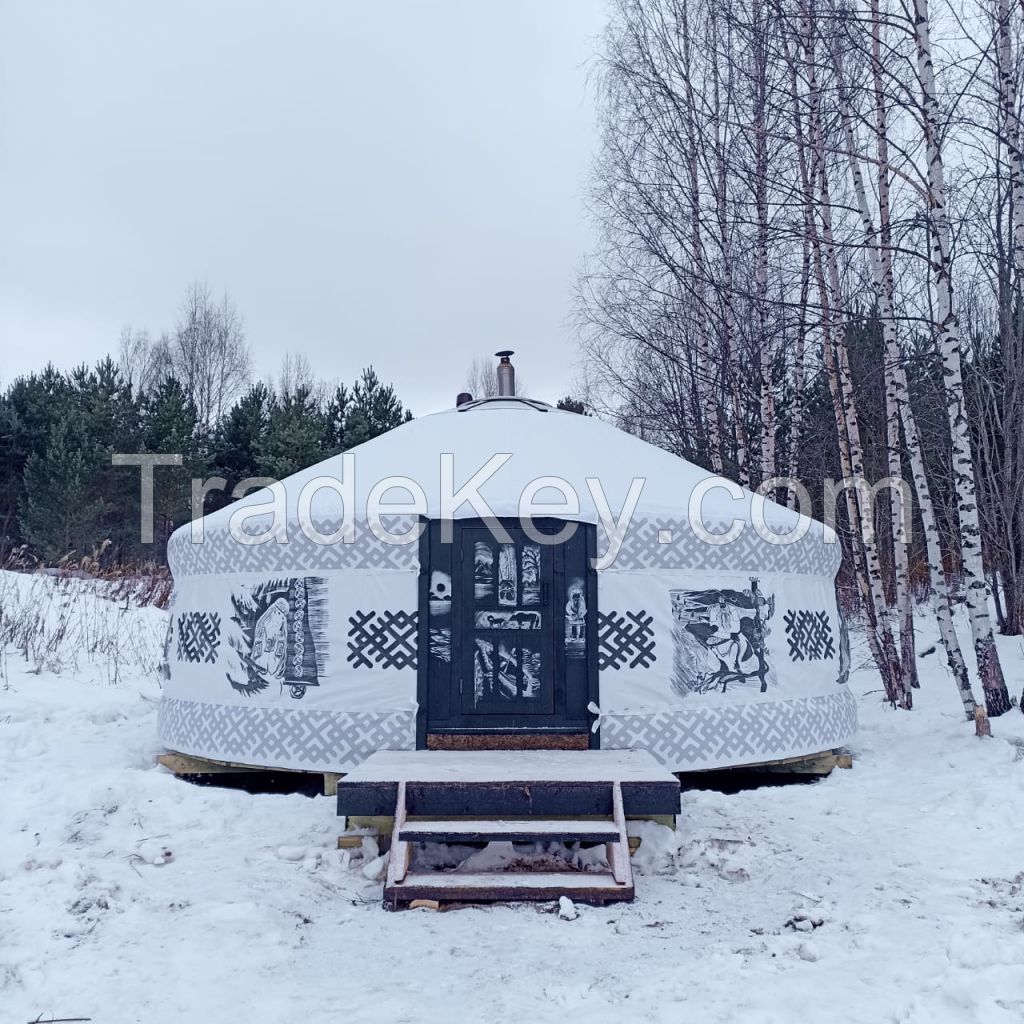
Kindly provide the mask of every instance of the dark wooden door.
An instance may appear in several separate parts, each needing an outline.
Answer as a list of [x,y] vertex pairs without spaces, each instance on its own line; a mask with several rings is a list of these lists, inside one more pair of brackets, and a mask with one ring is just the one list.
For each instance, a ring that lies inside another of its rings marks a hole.
[[596,635],[596,575],[589,566],[595,540],[593,526],[577,523],[568,538],[551,542],[567,524],[559,520],[535,519],[533,537],[514,519],[502,519],[503,536],[484,520],[430,521],[421,540],[419,698],[418,744],[425,746],[429,735],[471,733],[588,733],[591,718],[587,703],[597,700]]

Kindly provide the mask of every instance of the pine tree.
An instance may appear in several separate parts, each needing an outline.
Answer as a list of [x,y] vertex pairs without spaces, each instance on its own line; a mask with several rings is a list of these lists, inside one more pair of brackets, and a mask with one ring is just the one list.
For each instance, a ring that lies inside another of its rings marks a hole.
[[0,519],[3,523],[8,550],[26,541],[19,525],[24,494],[24,475],[27,461],[33,453],[44,456],[52,427],[69,400],[71,389],[66,377],[49,364],[40,373],[18,378],[10,385],[4,398],[2,422],[0,426],[0,453],[2,457],[0,503]]
[[52,426],[44,453],[33,452],[27,459],[24,475],[24,492],[21,504],[21,533],[40,558],[52,563],[73,552],[80,556],[90,553],[98,545],[102,518],[107,506],[97,494],[95,478],[103,457],[102,448],[84,441],[85,429],[80,413],[70,411]]
[[345,420],[345,450],[349,449],[374,438],[412,419],[411,411],[405,409],[396,394],[392,385],[383,385],[371,366],[363,370],[360,379],[355,382],[351,390],[351,401]]
[[103,512],[89,550],[108,540],[103,560],[113,562],[133,559],[144,553],[140,547],[139,526],[141,491],[138,471],[112,465],[112,456],[117,453],[134,453],[143,450],[140,404],[116,363],[108,356],[91,369],[82,366],[72,371],[70,405],[78,414],[79,433],[73,442],[80,445],[91,470],[90,500],[98,502]]
[[586,405],[583,401],[573,398],[570,394],[558,400],[556,404],[557,409],[582,415],[589,415]]
[[213,437],[212,473],[227,479],[227,490],[221,494],[211,493],[207,499],[207,512],[228,503],[231,489],[241,480],[259,475],[261,453],[267,444],[272,396],[266,384],[258,383],[251,386],[219,423]]
[[5,394],[0,399],[0,563],[18,543],[18,505],[21,494],[23,467],[17,466],[15,458],[16,446],[19,429],[17,412],[10,400],[9,394]]
[[261,475],[281,479],[320,461],[324,456],[325,417],[307,386],[300,386],[291,393],[275,399],[270,406],[268,427],[265,441],[260,450],[258,464]]
[[182,468],[170,467],[157,470],[154,476],[154,540],[159,545],[165,544],[174,529],[191,518],[191,478],[203,475],[203,461],[197,437],[197,414],[195,406],[176,379],[172,377],[160,384],[146,400],[143,412],[143,441],[147,452],[166,454],[181,454],[183,461]]
[[325,410],[325,425],[324,446],[325,452],[329,455],[334,455],[346,451],[346,422],[352,406],[352,393],[344,384],[339,384],[328,401]]
[[363,370],[360,378],[349,389],[343,384],[339,385],[327,403],[325,414],[324,450],[328,454],[336,454],[345,451],[374,438],[412,419],[412,413],[404,408],[393,387],[382,383],[371,366]]

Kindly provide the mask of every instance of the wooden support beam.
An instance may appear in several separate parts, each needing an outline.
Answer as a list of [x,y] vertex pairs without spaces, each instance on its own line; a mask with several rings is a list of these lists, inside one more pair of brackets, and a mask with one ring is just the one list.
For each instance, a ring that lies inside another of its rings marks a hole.
[[[263,772],[269,770],[257,766],[237,764],[229,762],[213,761],[206,759],[170,752],[156,756],[155,761],[176,775],[236,774],[248,772]],[[275,771],[290,771],[290,769],[271,769]]]
[[215,760],[168,751],[156,756],[154,762],[166,768],[178,777],[195,778],[214,776],[254,777],[284,775],[311,781],[320,777],[323,795],[337,797],[338,782],[344,777],[344,773],[330,772],[314,772],[291,768],[262,766]]
[[764,764],[763,770],[770,773],[793,774],[828,775],[837,765],[837,756],[831,752],[827,752],[810,757],[799,759],[788,759],[782,762]]

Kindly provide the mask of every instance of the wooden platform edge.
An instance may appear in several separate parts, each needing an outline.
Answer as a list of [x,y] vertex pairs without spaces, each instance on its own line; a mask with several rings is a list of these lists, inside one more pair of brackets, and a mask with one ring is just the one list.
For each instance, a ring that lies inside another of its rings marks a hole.
[[323,779],[323,791],[325,796],[336,797],[338,782],[344,777],[344,773],[327,772],[312,772],[299,769],[260,766],[201,758],[172,751],[165,751],[154,758],[155,763],[171,771],[175,776],[184,777],[223,775],[285,773],[298,775],[319,776]]
[[748,770],[758,769],[773,773],[783,773],[821,775],[829,775],[835,768],[848,769],[853,768],[853,758],[851,753],[843,747],[814,754],[740,766]]

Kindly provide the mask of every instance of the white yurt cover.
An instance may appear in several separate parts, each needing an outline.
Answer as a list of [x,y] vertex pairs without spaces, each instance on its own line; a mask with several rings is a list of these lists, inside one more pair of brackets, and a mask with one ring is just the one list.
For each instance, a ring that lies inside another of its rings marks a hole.
[[[847,687],[848,644],[833,585],[841,553],[833,532],[817,522],[751,494],[599,420],[520,400],[492,400],[419,418],[176,531],[167,552],[175,581],[160,724],[160,741],[176,751],[232,762],[314,770],[346,771],[377,749],[413,749],[416,744],[419,529],[423,519],[481,517],[481,502],[449,500],[472,477],[489,515],[518,517],[524,492],[533,502],[532,514],[597,524],[598,606],[583,613],[597,616],[600,746],[644,747],[675,771],[747,764],[817,752],[848,742],[856,727],[856,704]],[[796,539],[773,544],[773,533]]]

